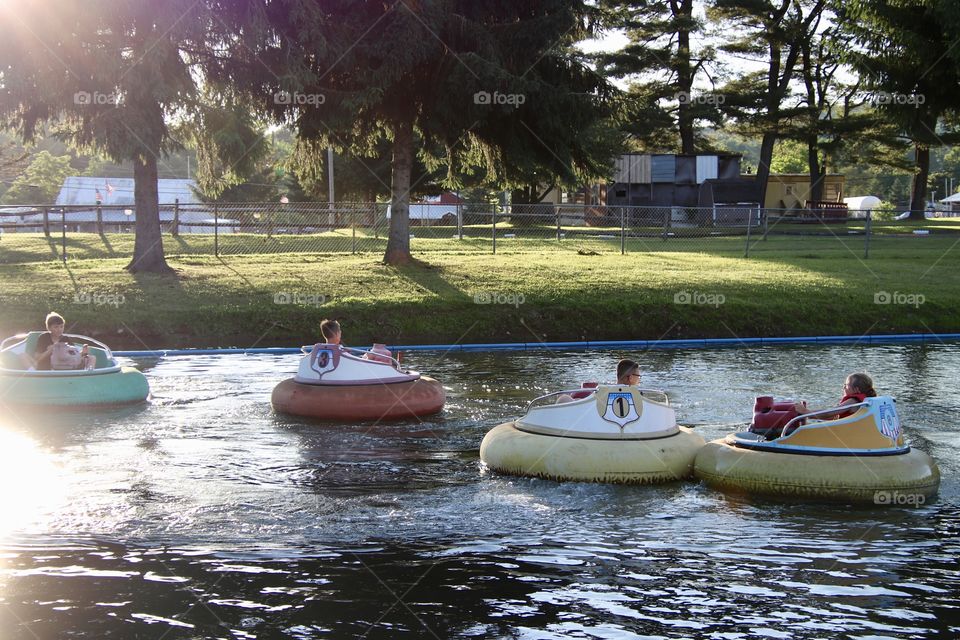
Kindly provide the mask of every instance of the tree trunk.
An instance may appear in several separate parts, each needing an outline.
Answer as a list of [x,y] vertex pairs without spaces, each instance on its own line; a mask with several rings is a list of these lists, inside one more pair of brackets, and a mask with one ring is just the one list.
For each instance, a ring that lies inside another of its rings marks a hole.
[[411,260],[409,233],[409,207],[413,149],[413,127],[412,120],[395,123],[392,164],[391,199],[391,215],[387,247],[384,259],[385,263],[395,265],[408,264]]
[[[678,87],[680,92],[690,96],[693,86],[693,71],[691,67],[690,38],[689,24],[692,22],[693,0],[683,0],[676,9],[680,13],[674,17],[683,17],[685,21],[678,30],[678,47],[677,52],[678,62],[677,69]],[[681,100],[678,107],[678,125],[681,143],[681,154],[695,154],[694,123],[690,100]]]
[[816,203],[823,202],[824,193],[825,169],[821,168],[819,156],[818,141],[816,136],[812,136],[807,140],[810,187],[808,199]]
[[166,262],[163,249],[159,213],[157,156],[151,153],[146,153],[134,160],[134,190],[136,222],[135,227],[135,242],[133,259],[125,268],[132,273],[148,272],[157,273],[167,273],[173,271]]
[[765,208],[765,201],[770,172],[770,165],[776,140],[776,134],[772,133],[764,133],[761,145],[756,178],[759,194],[759,204],[761,208]]
[[930,154],[929,147],[918,144],[915,147],[915,169],[912,188],[910,211],[910,220],[925,220],[925,216],[927,185],[930,167]]
[[805,37],[801,45],[802,75],[806,90],[807,106],[807,134],[808,164],[810,188],[807,199],[816,203],[823,202],[825,171],[821,170],[819,154],[819,143],[821,103],[818,98],[817,81],[819,74],[815,73],[811,39]]

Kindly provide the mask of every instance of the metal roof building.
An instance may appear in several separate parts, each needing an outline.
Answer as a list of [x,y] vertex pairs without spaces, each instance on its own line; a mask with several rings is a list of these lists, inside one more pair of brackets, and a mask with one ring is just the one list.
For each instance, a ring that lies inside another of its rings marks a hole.
[[[59,206],[73,206],[96,205],[97,201],[106,206],[134,205],[134,178],[113,178],[78,176],[70,176],[65,179],[55,204]],[[192,188],[196,185],[192,179],[158,179],[158,194],[160,205],[173,204],[177,199],[181,205],[200,203]]]

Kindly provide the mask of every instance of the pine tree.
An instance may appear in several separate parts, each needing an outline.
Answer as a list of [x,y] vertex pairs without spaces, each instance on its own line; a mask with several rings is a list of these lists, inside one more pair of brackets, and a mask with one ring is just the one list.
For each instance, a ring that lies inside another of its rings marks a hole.
[[[600,3],[607,28],[624,30],[630,42],[619,51],[597,55],[600,72],[610,77],[634,79],[627,98],[632,110],[626,129],[634,138],[646,141],[648,146],[675,148],[688,155],[697,151],[696,123],[704,119],[715,125],[722,121],[718,108],[719,98],[716,94],[698,95],[695,91],[697,76],[705,76],[712,81],[709,68],[714,62],[714,49],[710,46],[697,45],[706,39],[705,24],[694,14],[694,0],[669,0],[660,2],[605,0]],[[676,108],[663,108],[661,103],[674,101]]]
[[489,184],[548,184],[552,180],[572,182],[604,173],[613,155],[612,134],[598,124],[609,112],[610,87],[571,52],[572,44],[586,35],[586,5],[568,0],[527,0],[509,3],[490,1],[448,0],[391,1],[380,3],[333,0],[320,3],[303,0],[301,10],[267,17],[278,38],[246,44],[231,60],[223,61],[223,76],[238,79],[253,96],[260,95],[263,109],[280,122],[292,122],[301,141],[316,142],[317,150],[332,144],[339,152],[369,153],[382,140],[390,140],[392,213],[385,262],[398,265],[411,261],[409,238],[409,198],[416,185],[413,176],[417,152],[426,165],[443,163],[448,188],[458,187],[465,167],[482,165]]
[[728,53],[761,62],[766,66],[765,70],[748,73],[727,83],[723,91],[725,99],[723,109],[738,122],[746,132],[762,135],[759,161],[756,176],[760,193],[760,201],[764,203],[774,147],[783,127],[793,119],[803,115],[803,108],[785,105],[786,99],[791,95],[793,82],[804,43],[808,42],[826,4],[826,0],[716,0],[708,15],[723,22],[727,32],[734,35],[723,43],[721,49]]
[[137,217],[134,256],[127,268],[131,271],[168,272],[162,246],[157,189],[158,159],[172,146],[165,117],[173,113],[194,90],[194,82],[181,55],[181,43],[196,39],[199,6],[190,0],[159,0],[151,2],[118,2],[107,0],[27,0],[6,7],[0,20],[0,55],[3,92],[0,96],[0,114],[26,140],[32,140],[46,123],[52,126],[59,137],[84,150],[101,152],[116,161],[133,160]]
[[859,46],[850,50],[847,57],[867,82],[877,108],[914,146],[915,164],[910,206],[912,219],[924,220],[931,148],[960,141],[960,134],[947,117],[960,110],[960,57],[955,50],[960,34],[960,8],[954,0],[853,0],[841,8],[845,24]]

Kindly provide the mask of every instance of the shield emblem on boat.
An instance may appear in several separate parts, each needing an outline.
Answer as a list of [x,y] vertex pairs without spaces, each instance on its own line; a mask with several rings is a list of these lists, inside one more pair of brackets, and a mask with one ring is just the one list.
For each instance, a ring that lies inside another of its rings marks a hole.
[[627,425],[640,419],[642,411],[642,401],[638,401],[637,394],[634,390],[624,387],[615,387],[608,389],[602,389],[597,392],[598,412],[603,420],[616,424],[622,429]]
[[340,356],[339,352],[331,349],[318,349],[315,357],[311,358],[311,369],[321,376],[337,368]]
[[888,403],[884,403],[879,405],[877,420],[878,431],[885,436],[897,444],[901,436],[902,431],[898,416],[894,406]]

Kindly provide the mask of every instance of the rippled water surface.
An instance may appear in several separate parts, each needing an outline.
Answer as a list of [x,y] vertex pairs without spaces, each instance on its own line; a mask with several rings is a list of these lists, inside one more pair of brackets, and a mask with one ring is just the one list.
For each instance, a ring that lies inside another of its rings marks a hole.
[[[154,400],[143,407],[111,413],[0,417],[0,638],[343,638],[347,637],[668,638],[927,638],[960,636],[960,512],[958,502],[960,345],[807,347],[688,351],[446,354],[410,354],[405,363],[436,375],[448,388],[448,405],[438,418],[389,424],[329,425],[273,414],[269,391],[296,368],[296,356],[206,356],[138,362],[150,380]],[[623,355],[643,362],[645,386],[666,389],[682,420],[713,440],[748,420],[754,396],[770,392],[828,405],[838,397],[845,373],[861,368],[874,374],[879,391],[894,395],[910,442],[938,460],[943,478],[939,497],[925,505],[892,507],[805,504],[723,495],[691,481],[648,488],[553,482],[492,475],[479,464],[478,445],[487,429],[519,415],[532,397],[592,379],[606,379]]]

